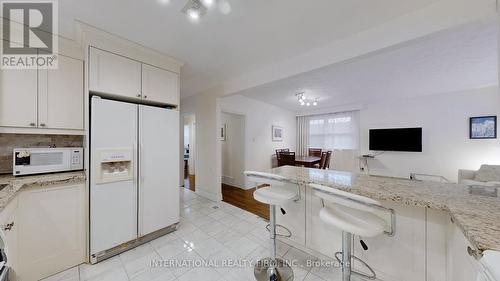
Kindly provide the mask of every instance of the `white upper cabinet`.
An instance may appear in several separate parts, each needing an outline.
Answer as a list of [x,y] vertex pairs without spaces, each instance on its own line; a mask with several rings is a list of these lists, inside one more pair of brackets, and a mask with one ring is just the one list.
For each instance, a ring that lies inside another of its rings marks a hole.
[[44,129],[69,130],[84,131],[84,86],[83,61],[58,54],[58,69],[30,69],[0,70],[0,129],[12,132],[26,132],[27,128],[33,128],[32,133],[43,133],[48,131],[38,129]]
[[84,102],[83,61],[60,55],[59,56],[58,69],[50,70],[40,70],[38,82],[39,84],[39,97],[38,101],[39,117],[39,127],[43,128],[60,129],[76,129],[83,130],[84,122]]
[[130,98],[141,98],[141,63],[131,59],[95,48],[90,48],[90,61],[89,90],[95,92],[117,95]]
[[142,64],[142,98],[146,100],[151,101],[174,105],[177,105],[179,102],[179,74],[172,72],[146,64]]
[[37,127],[37,70],[0,70],[0,126],[15,127]]

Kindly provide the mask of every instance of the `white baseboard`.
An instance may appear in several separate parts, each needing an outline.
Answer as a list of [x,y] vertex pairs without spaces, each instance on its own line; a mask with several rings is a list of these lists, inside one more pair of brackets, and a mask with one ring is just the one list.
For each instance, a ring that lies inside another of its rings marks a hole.
[[222,201],[222,194],[216,194],[209,192],[203,190],[203,189],[196,187],[195,189],[195,193],[198,195],[213,201],[219,202],[217,201]]
[[223,175],[221,179],[221,182],[224,184],[236,187],[241,189],[246,190],[253,188],[255,186],[250,186],[246,187],[244,183],[242,184],[235,181],[234,177],[229,176],[225,176]]

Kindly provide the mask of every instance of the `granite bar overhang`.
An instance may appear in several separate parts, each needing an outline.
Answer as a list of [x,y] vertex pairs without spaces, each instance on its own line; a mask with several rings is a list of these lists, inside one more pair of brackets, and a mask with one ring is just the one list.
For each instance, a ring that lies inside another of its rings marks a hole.
[[444,183],[377,176],[340,171],[315,169],[291,166],[275,167],[268,172],[284,177],[292,183],[305,184],[315,183],[342,190],[381,201],[392,201],[407,205],[444,211],[448,213],[453,220],[461,229],[465,236],[474,247],[481,252],[488,250],[500,251],[500,200],[497,189],[492,194],[476,192],[470,186],[450,183]]

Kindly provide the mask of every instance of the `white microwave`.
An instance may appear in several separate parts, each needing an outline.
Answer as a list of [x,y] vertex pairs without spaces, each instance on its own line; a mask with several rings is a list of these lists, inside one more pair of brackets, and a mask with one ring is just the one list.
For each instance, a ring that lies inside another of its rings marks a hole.
[[64,148],[14,148],[13,153],[13,176],[36,174],[68,171],[79,170],[83,170],[83,148],[79,147],[66,147]]

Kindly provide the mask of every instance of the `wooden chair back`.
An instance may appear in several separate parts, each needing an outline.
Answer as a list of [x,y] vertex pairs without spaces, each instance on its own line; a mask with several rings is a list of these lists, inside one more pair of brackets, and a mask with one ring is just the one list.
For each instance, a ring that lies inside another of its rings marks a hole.
[[320,148],[309,148],[308,151],[309,152],[309,156],[321,157],[322,151],[322,149]]
[[284,152],[289,152],[289,149],[287,148],[285,149],[276,149],[276,156],[279,161],[280,158],[280,154]]
[[327,152],[322,152],[321,155],[321,159],[319,164],[319,168],[321,169],[325,169],[324,167],[326,163]]
[[289,165],[291,166],[295,166],[295,152],[282,152],[281,155],[279,163],[282,164],[278,166],[281,166]]
[[332,152],[333,151],[327,151],[326,156],[326,157],[323,169],[329,169],[331,160]]

